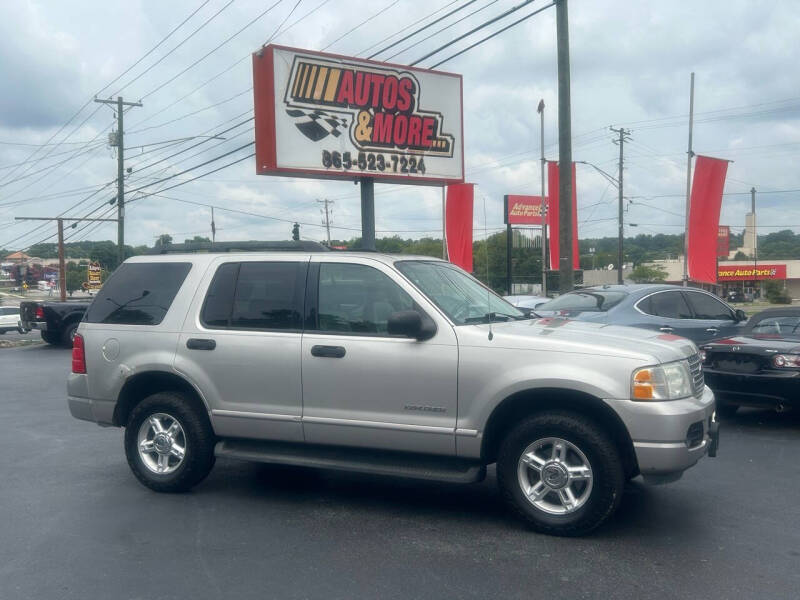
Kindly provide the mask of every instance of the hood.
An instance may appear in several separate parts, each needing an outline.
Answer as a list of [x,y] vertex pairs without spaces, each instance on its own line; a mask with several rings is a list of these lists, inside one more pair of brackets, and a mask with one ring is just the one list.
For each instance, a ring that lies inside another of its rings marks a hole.
[[489,324],[455,327],[460,344],[519,349],[582,353],[638,359],[651,364],[679,360],[697,353],[697,349],[691,341],[685,338],[652,330],[559,318],[543,318],[532,320],[492,323],[493,340],[488,340]]

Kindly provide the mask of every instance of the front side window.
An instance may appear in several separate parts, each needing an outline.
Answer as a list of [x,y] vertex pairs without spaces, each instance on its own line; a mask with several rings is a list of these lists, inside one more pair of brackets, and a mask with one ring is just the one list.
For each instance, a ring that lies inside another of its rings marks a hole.
[[688,305],[683,297],[682,293],[678,291],[672,291],[670,292],[663,292],[654,294],[640,303],[639,308],[644,312],[651,315],[660,317],[676,319],[691,319],[692,315]]
[[120,266],[104,284],[87,311],[85,320],[90,323],[122,324],[129,325],[157,325],[162,321],[191,268],[191,263],[152,262],[150,263],[126,263]]
[[319,309],[318,326],[320,331],[365,334],[388,334],[388,320],[393,313],[401,311],[419,310],[413,300],[401,287],[385,274],[372,267],[358,264],[336,263],[321,263],[319,275]]
[[695,313],[695,318],[709,320],[735,320],[732,311],[724,304],[719,300],[708,294],[697,292],[687,292],[690,301]]
[[457,325],[476,323],[487,323],[490,319],[495,320],[524,319],[525,315],[512,305],[491,291],[465,272],[446,262],[408,261],[400,261],[394,264],[417,288],[435,304]]
[[301,330],[306,263],[288,262],[245,262],[224,264],[219,267],[209,288],[202,310],[201,319],[205,326],[212,328],[263,329],[272,330]]

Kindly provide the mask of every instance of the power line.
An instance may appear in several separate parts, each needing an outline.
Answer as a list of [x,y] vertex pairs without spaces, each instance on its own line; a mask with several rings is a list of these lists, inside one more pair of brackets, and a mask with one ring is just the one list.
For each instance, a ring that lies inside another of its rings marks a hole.
[[224,40],[214,48],[170,78],[160,84],[142,96],[141,99],[145,99],[166,86],[184,74],[235,38],[262,18],[284,0],[277,0],[276,2],[253,18],[244,26]]
[[392,0],[389,4],[376,12],[371,16],[361,22],[322,48],[322,52],[326,50],[361,27],[375,18],[385,13],[397,4],[398,4],[399,0]]
[[556,4],[555,0],[553,2],[517,20],[462,50],[435,64],[430,68],[435,68],[459,56],[511,28],[519,24],[541,12],[555,5]]

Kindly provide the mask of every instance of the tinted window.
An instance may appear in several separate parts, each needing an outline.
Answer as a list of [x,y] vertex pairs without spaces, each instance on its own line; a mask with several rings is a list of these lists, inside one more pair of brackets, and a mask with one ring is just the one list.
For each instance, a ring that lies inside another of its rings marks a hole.
[[203,310],[203,322],[210,327],[226,327],[256,329],[301,330],[306,264],[293,262],[245,262],[238,264],[229,264],[221,266],[210,286]]
[[733,320],[733,315],[730,309],[719,300],[708,294],[696,292],[688,292],[687,294],[694,310],[695,318],[699,319],[718,320]]
[[644,312],[651,315],[668,318],[679,319],[687,319],[692,318],[691,312],[681,292],[677,291],[669,292],[656,293],[647,298],[639,304],[639,308]]
[[232,311],[236,280],[239,268],[239,263],[226,263],[219,267],[214,277],[207,293],[203,308],[201,319],[204,324],[209,327],[229,327]]
[[163,320],[191,267],[191,263],[151,262],[153,263],[127,263],[119,267],[105,283],[88,309],[85,320],[91,323],[126,324],[137,325],[156,325]]
[[752,332],[756,334],[763,334],[778,335],[796,337],[800,334],[800,317],[796,316],[785,316],[781,317],[768,317],[760,321],[752,328]]
[[385,274],[374,268],[362,265],[348,264],[322,263],[320,267],[319,284],[319,329],[324,331],[374,334],[386,334],[388,330],[388,318],[394,312],[416,309],[415,304],[410,296]]
[[594,311],[607,311],[625,298],[627,294],[623,292],[599,290],[584,290],[577,292],[571,292],[560,296],[548,302],[538,305],[537,309],[544,311],[571,310]]

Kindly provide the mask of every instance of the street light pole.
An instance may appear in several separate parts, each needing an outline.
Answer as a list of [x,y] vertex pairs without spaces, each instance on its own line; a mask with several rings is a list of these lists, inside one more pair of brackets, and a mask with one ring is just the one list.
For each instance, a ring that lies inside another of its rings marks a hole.
[[548,203],[545,194],[545,168],[546,164],[544,152],[544,112],[545,104],[543,99],[541,99],[536,111],[540,114],[540,135],[541,165],[541,206],[542,228],[542,273],[541,296],[547,296],[547,235]]

